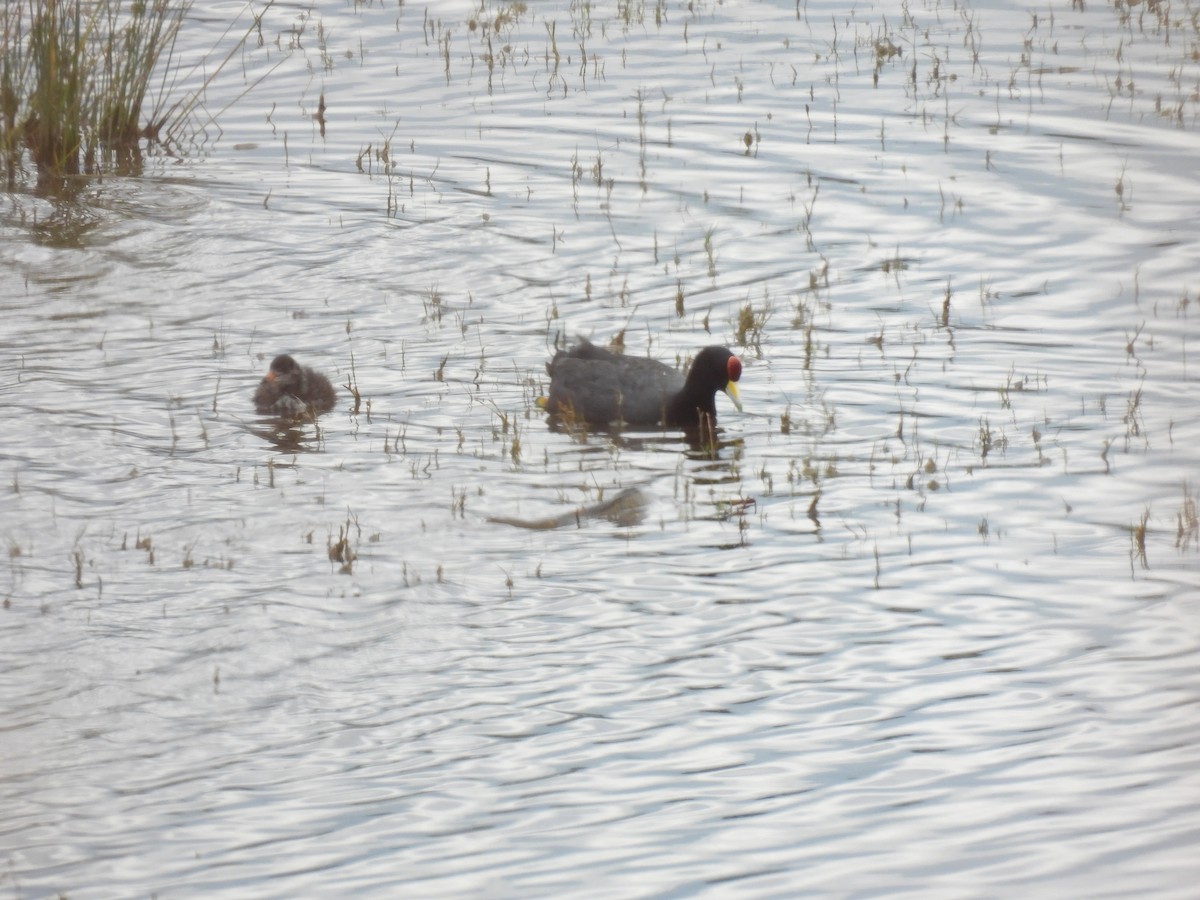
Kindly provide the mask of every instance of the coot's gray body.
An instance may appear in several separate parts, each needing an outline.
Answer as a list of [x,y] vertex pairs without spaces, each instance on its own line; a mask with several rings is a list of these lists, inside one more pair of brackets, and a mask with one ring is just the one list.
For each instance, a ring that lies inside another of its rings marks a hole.
[[725,347],[714,346],[705,348],[695,357],[686,377],[675,369],[655,360],[611,352],[584,340],[570,349],[559,351],[547,366],[551,381],[545,409],[564,418],[600,425],[662,426],[685,429],[712,427],[716,422],[715,392],[726,392],[737,407],[741,408],[735,384],[741,373],[741,361]]

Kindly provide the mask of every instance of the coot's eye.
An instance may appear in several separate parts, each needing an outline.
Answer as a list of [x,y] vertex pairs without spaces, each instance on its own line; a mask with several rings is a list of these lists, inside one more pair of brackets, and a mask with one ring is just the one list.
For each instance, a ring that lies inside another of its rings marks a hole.
[[742,373],[742,365],[739,358],[735,356],[731,356],[728,361],[727,366],[727,374],[729,381],[736,382],[739,380]]

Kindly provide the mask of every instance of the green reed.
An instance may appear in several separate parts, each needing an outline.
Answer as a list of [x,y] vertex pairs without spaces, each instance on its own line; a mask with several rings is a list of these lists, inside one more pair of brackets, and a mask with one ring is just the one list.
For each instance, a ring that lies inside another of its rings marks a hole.
[[9,189],[14,188],[26,154],[37,170],[39,180],[98,171],[126,157],[136,157],[140,139],[156,140],[164,121],[160,107],[151,111],[149,121],[142,122],[143,108],[152,77],[164,53],[169,60],[178,31],[191,4],[190,0],[145,0],[123,5],[117,0],[13,0],[0,9],[0,153]]

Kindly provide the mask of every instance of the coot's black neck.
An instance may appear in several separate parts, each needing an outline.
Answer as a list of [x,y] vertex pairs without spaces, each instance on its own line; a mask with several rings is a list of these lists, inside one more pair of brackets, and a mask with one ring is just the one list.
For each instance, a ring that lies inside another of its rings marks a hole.
[[669,427],[690,430],[710,428],[716,417],[715,398],[715,389],[700,383],[691,372],[684,386],[668,403],[665,414],[665,424]]

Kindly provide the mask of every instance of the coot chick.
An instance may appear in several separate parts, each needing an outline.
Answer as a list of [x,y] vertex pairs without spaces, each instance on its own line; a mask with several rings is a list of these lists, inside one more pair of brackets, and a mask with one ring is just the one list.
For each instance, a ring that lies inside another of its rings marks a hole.
[[742,371],[741,361],[728,349],[720,346],[705,347],[694,359],[686,377],[674,369],[658,361],[611,352],[583,340],[573,348],[559,351],[546,367],[551,379],[549,393],[543,405],[547,411],[569,421],[581,421],[601,426],[616,422],[634,426],[662,426],[690,431],[710,431],[716,424],[715,392],[722,391],[728,395],[738,409],[742,409],[736,386]]
[[290,355],[284,354],[274,358],[267,373],[258,386],[253,397],[257,413],[285,418],[315,417],[332,409],[336,400],[336,392],[326,377],[310,368],[301,366]]

